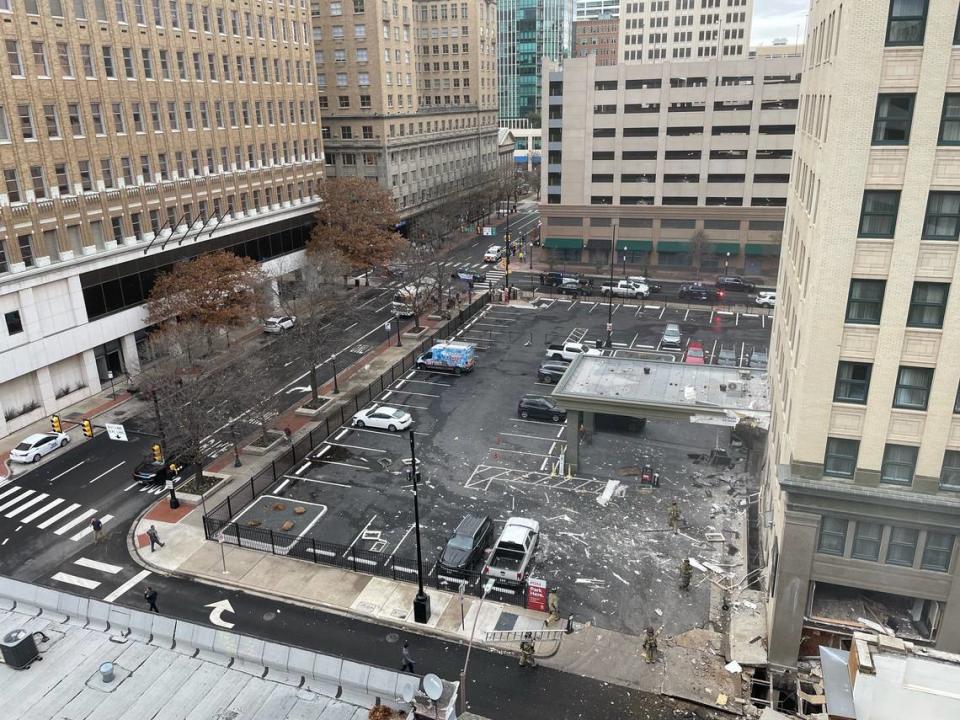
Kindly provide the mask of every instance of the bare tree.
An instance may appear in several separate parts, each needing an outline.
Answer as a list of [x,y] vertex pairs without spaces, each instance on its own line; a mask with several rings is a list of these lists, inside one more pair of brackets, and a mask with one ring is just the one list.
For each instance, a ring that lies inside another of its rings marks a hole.
[[535,170],[525,172],[524,177],[527,185],[532,191],[536,193],[536,199],[539,201],[541,197],[541,177],[539,169],[533,169]]
[[710,239],[706,232],[702,230],[697,230],[691,238],[690,242],[692,261],[696,269],[698,282],[701,278],[703,253]]

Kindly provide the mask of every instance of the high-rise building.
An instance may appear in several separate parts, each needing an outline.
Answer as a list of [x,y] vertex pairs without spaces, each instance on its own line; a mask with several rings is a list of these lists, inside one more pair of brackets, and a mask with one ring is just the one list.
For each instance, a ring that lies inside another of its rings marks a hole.
[[734,59],[746,57],[749,51],[753,0],[622,0],[620,8],[620,59],[625,62],[655,62],[711,58]]
[[603,16],[595,19],[585,20],[574,20],[571,57],[584,57],[595,54],[597,66],[614,65],[619,63],[617,48],[619,20],[615,17]]
[[0,300],[0,437],[99,390],[108,377],[139,370],[138,344],[147,336],[142,305],[156,277],[176,262],[222,247],[264,262],[282,255],[289,270],[308,238],[323,161],[306,0],[279,2],[253,0],[242,7],[226,0],[203,1],[31,2],[0,2],[0,33],[5,50],[0,62]]
[[610,251],[611,224],[617,224],[617,244],[627,263],[666,270],[727,270],[774,279],[789,185],[793,139],[797,119],[801,61],[800,57],[671,62],[598,67],[594,56],[566,60],[562,69],[547,69],[549,80],[544,99],[547,161],[542,170],[542,233],[544,249],[558,262],[605,263]]
[[620,9],[620,0],[576,0],[575,9],[575,20],[579,20],[596,19],[602,17],[618,17]]
[[507,125],[509,120],[535,118],[541,115],[542,70],[544,58],[557,63],[570,54],[574,0],[499,0],[499,41],[498,45],[499,107],[501,124]]
[[770,368],[772,416],[759,516],[768,601],[768,652],[771,663],[787,667],[819,646],[847,643],[853,630],[879,622],[903,638],[953,652],[960,650],[960,560],[956,549],[960,525],[960,294],[957,253],[960,224],[960,31],[957,0],[868,0],[854,4],[822,0],[811,6],[805,51],[800,110],[785,227]]
[[392,190],[401,217],[410,217],[465,189],[484,172],[496,168],[498,160],[497,87],[497,6],[494,0],[436,3],[423,0],[351,0],[314,5],[313,32],[317,85],[319,94],[328,176],[356,175],[371,178]]

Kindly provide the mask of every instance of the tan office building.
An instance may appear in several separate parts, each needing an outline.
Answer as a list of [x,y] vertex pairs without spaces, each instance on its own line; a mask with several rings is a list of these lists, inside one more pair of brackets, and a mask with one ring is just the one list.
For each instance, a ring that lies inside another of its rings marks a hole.
[[621,0],[619,14],[619,48],[621,61],[652,63],[674,60],[735,59],[747,57],[749,50],[753,0]]
[[102,382],[139,369],[138,344],[145,338],[144,301],[157,274],[178,261],[221,247],[293,270],[308,235],[323,162],[308,13],[305,2],[252,1],[241,8],[224,0],[197,2],[146,0],[0,2],[0,172],[0,315],[0,437],[99,390]]
[[593,57],[566,60],[562,70],[551,68],[544,96],[547,156],[542,168],[542,244],[556,263],[607,264],[612,236],[611,224],[616,224],[617,256],[626,256],[626,265],[688,272],[692,264],[707,270],[735,270],[774,281],[788,188],[800,77],[800,58],[672,62],[598,67]]
[[864,621],[885,624],[902,637],[953,652],[960,651],[960,572],[956,547],[960,524],[960,291],[957,285],[957,256],[960,233],[960,31],[957,0],[870,0],[854,4],[822,0],[811,8],[786,225],[770,369],[772,416],[767,463],[759,510],[763,565],[768,587],[768,651],[771,663],[787,667],[822,644],[842,646]]
[[392,191],[402,218],[412,216],[471,186],[479,174],[496,168],[498,161],[497,85],[496,53],[497,3],[484,0],[439,3],[416,0],[347,0],[314,5],[313,30],[316,70],[328,176],[368,176]]

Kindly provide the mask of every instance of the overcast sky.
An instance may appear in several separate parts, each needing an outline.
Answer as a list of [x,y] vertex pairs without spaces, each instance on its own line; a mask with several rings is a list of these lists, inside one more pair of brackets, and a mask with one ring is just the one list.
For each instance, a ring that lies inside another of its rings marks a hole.
[[786,38],[788,43],[796,43],[798,24],[800,28],[799,40],[803,43],[806,18],[809,6],[809,0],[755,0],[751,44],[752,46],[765,45],[770,45],[775,38]]

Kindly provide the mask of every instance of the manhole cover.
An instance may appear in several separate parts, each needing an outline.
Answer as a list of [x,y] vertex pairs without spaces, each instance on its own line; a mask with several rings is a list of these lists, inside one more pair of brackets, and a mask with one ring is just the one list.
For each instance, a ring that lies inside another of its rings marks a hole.
[[276,613],[272,611],[269,611],[263,614],[263,620],[266,621],[271,621],[276,618]]
[[389,643],[394,644],[399,641],[400,637],[398,633],[388,633],[386,636],[386,641]]

